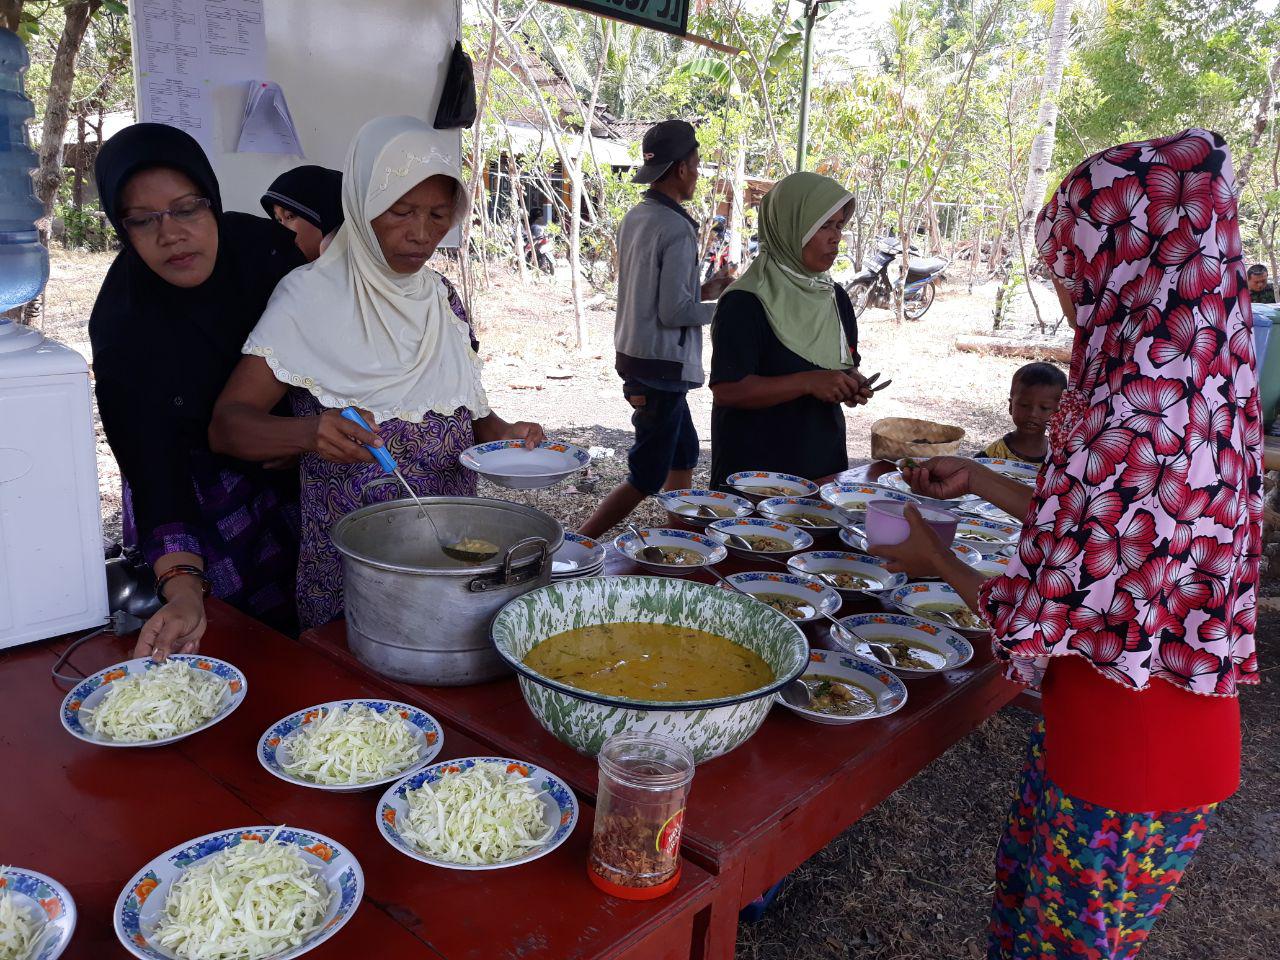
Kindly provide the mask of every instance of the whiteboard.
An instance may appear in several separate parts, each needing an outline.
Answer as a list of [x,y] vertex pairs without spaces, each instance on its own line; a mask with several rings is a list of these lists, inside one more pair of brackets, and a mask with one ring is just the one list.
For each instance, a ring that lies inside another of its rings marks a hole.
[[[243,77],[243,83],[217,85],[212,92],[213,146],[210,153],[226,209],[262,214],[259,198],[278,174],[307,162],[341,170],[352,137],[367,120],[379,115],[408,114],[433,122],[452,49],[460,34],[461,0],[263,0],[268,77]],[[250,80],[273,80],[281,85],[305,153],[304,158],[264,154],[234,153]],[[157,0],[131,0],[135,81],[139,81],[138,7]],[[461,131],[437,131],[440,149],[461,156]],[[161,0],[165,6],[191,8],[195,14],[219,5],[223,0]]]

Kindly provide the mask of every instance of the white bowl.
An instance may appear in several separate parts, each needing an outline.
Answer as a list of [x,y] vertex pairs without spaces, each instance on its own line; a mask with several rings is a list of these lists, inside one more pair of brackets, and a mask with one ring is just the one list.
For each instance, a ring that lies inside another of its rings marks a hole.
[[590,575],[600,570],[605,563],[606,551],[604,545],[594,540],[575,533],[565,532],[563,545],[554,553],[552,560],[552,580]]
[[939,604],[967,610],[968,607],[957,591],[947,584],[938,582],[911,582],[897,589],[888,598],[890,602],[909,615],[952,629],[970,636],[981,636],[988,635],[992,632],[989,626],[974,628],[951,627],[939,619],[935,620],[921,607],[932,604]]
[[3,884],[3,892],[12,895],[17,906],[41,926],[36,941],[38,948],[27,960],[54,960],[62,954],[69,943],[76,927],[77,911],[75,901],[64,886],[48,876],[25,868],[0,866],[0,880]]
[[907,702],[907,689],[900,679],[877,662],[842,651],[831,651],[823,649],[812,649],[809,655],[809,662],[804,673],[810,675],[832,676],[863,689],[875,699],[876,705],[872,712],[858,716],[837,716],[795,706],[786,702],[779,693],[776,697],[777,702],[793,712],[813,722],[830,725],[846,725],[888,716],[898,711]]
[[962,666],[971,660],[974,652],[971,643],[959,634],[938,624],[905,614],[872,613],[854,615],[840,619],[841,625],[853,631],[858,635],[851,641],[833,629],[830,634],[833,641],[849,652],[866,657],[873,656],[859,647],[860,641],[905,641],[929,650],[945,659],[945,664],[937,669],[925,669],[897,666],[890,668],[900,676],[915,678],[933,676]]
[[[840,534],[841,541],[857,552],[869,555],[865,532],[861,530],[842,530]],[[973,547],[956,541],[951,547],[952,552],[967,565],[976,567],[982,560],[982,553]]]
[[98,672],[75,686],[62,701],[60,715],[62,724],[67,731],[78,738],[92,744],[110,747],[157,747],[176,742],[210,728],[230,715],[243,701],[247,692],[247,680],[241,671],[229,663],[212,657],[197,655],[171,654],[169,660],[188,664],[193,669],[209,671],[227,682],[220,707],[214,716],[190,731],[161,739],[141,741],[119,741],[99,737],[87,730],[80,715],[82,710],[96,708],[107,694],[111,683],[127,676],[142,673],[160,665],[150,658],[138,658],[114,665]]
[[[727,493],[704,489],[692,488],[659,493],[656,498],[666,511],[673,522],[680,522],[699,527],[704,527],[715,519],[724,519],[749,516],[753,510],[752,502],[742,497]],[[726,516],[714,518],[697,516],[697,508],[699,504],[721,511],[730,511]]]
[[1010,477],[1030,486],[1034,486],[1038,477],[1041,467],[1037,464],[1002,458],[977,457],[973,458],[975,462],[984,465],[998,473]]
[[[640,528],[644,543],[632,533],[625,533],[615,539],[614,545],[617,550],[645,569],[666,574],[684,575],[723,561],[727,556],[727,548],[717,540],[690,531],[667,528]],[[687,564],[654,563],[641,558],[643,549],[645,545],[658,548],[676,548],[694,551],[700,555],[700,562]]]
[[962,513],[979,519],[988,520],[998,523],[1020,527],[1023,521],[1014,517],[995,505],[980,499],[975,502],[964,505]]
[[797,623],[811,622],[820,618],[823,614],[834,616],[843,604],[840,594],[833,588],[814,578],[801,574],[762,571],[741,573],[727,577],[728,582],[738,589],[754,596],[758,594],[777,594],[803,602],[814,609],[812,614],[801,619],[782,614]]
[[[804,575],[814,577],[843,594],[853,594],[876,593],[897,588],[908,582],[908,576],[903,573],[891,573],[885,569],[889,561],[880,558],[841,551],[813,551],[797,555],[787,561],[789,568]],[[818,574],[847,573],[873,581],[877,586],[865,588],[841,588]]]
[[972,494],[967,494],[961,497],[947,500],[930,498],[914,493],[902,475],[900,471],[893,471],[880,477],[879,482],[893,490],[909,495],[919,503],[945,509],[958,510],[969,504],[977,502],[982,499]]
[[[579,805],[572,791],[563,780],[546,770],[528,762],[496,757],[472,757],[445,761],[415,772],[388,788],[380,800],[376,812],[377,826],[384,839],[400,852],[414,859],[437,867],[467,871],[487,871],[517,866],[541,858],[556,849],[570,836],[578,820]],[[544,807],[544,822],[549,833],[545,842],[522,856],[491,864],[466,864],[435,858],[402,836],[397,825],[407,814],[406,792],[420,788],[425,783],[436,783],[449,771],[464,771],[480,763],[497,763],[504,767],[508,776],[531,779]]]
[[974,565],[974,569],[989,577],[1000,576],[1006,574],[1013,558],[1003,554],[983,554],[981,562]]
[[334,894],[325,924],[299,946],[271,955],[270,960],[291,960],[309,952],[336,934],[350,918],[360,903],[364,890],[363,872],[355,857],[341,844],[323,835],[305,830],[264,825],[256,825],[220,831],[200,837],[174,847],[152,860],[133,877],[118,896],[114,911],[114,927],[119,940],[129,952],[143,960],[172,960],[174,953],[152,945],[149,941],[161,917],[166,899],[173,884],[189,869],[205,858],[241,842],[262,842],[278,830],[277,839],[301,848],[304,857]]
[[590,465],[591,457],[588,452],[572,444],[546,441],[533,449],[527,449],[521,440],[504,440],[476,445],[463,452],[460,457],[461,465],[497,485],[510,489],[535,489],[553,485]]
[[868,483],[844,483],[832,482],[821,487],[820,496],[825,503],[847,511],[865,512],[868,503],[878,499],[889,499],[904,502],[919,502],[916,496],[891,487]]
[[[395,701],[362,699],[334,701],[313,706],[293,713],[276,722],[262,734],[256,748],[258,760],[266,770],[281,779],[299,786],[335,793],[351,793],[369,790],[388,784],[431,762],[442,748],[444,735],[439,723],[429,714],[416,707]],[[420,746],[417,759],[403,769],[384,777],[356,784],[321,784],[285,772],[282,765],[292,760],[291,743],[305,725],[323,717],[332,710],[350,707],[357,704],[367,706],[380,714],[390,710],[398,712]]]
[[727,485],[743,496],[754,502],[778,496],[799,497],[812,497],[817,495],[819,491],[818,485],[804,478],[789,474],[765,471],[743,471],[729,476],[726,480]]
[[[761,516],[771,519],[780,520],[816,534],[828,534],[840,529],[836,508],[817,498],[777,497],[763,500],[757,506],[757,510]],[[813,519],[808,523],[797,522],[796,517],[802,515]]]
[[[717,521],[707,526],[707,535],[724,544],[736,556],[747,558],[764,556],[781,559],[789,554],[808,549],[813,543],[813,537],[802,529],[789,524],[762,518],[745,518],[741,519]],[[729,535],[740,536],[768,536],[787,542],[787,549],[774,551],[750,550],[731,545],[728,541]]]
[[981,553],[995,553],[1016,545],[1021,532],[1021,527],[990,520],[962,517],[957,527],[956,540],[976,549]]

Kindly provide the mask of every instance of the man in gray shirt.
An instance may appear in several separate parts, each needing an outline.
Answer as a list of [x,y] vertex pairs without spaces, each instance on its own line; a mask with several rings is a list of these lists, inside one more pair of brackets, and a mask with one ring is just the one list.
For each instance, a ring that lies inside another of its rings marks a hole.
[[700,445],[687,404],[687,391],[703,385],[702,328],[711,324],[715,301],[734,278],[726,271],[701,284],[697,223],[682,206],[694,197],[698,176],[698,145],[694,128],[685,121],[666,120],[649,129],[643,141],[644,162],[633,179],[649,186],[642,201],[625,215],[618,234],[619,276],[615,330],[616,368],[623,381],[623,393],[633,410],[635,441],[628,454],[628,479],[604,499],[579,532],[595,539],[626,519],[646,497],[664,490],[689,488]]

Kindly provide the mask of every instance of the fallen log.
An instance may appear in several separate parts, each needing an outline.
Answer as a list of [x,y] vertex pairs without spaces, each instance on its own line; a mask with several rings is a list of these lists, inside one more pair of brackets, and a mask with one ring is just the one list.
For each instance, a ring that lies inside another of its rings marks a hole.
[[1005,357],[1022,358],[1033,360],[1050,360],[1065,364],[1070,362],[1072,348],[1068,345],[1054,344],[1011,338],[982,335],[956,337],[955,346],[958,351]]

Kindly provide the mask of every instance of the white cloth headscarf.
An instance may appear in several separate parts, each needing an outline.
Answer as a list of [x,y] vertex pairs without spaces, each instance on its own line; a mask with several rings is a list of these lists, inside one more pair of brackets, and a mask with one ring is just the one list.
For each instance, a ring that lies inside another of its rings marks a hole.
[[429,412],[448,417],[464,406],[476,417],[488,416],[489,406],[480,378],[481,361],[472,348],[469,327],[451,310],[443,277],[427,266],[412,274],[397,273],[388,265],[370,223],[415,186],[434,175],[447,175],[459,184],[455,225],[468,214],[457,157],[439,147],[438,135],[421,119],[390,115],[367,122],[355,137],[345,163],[342,192],[345,223],[325,252],[313,263],[295,270],[279,284],[242,352],[263,357],[279,381],[308,389],[327,408],[358,406],[369,410],[379,422],[390,419],[420,422]]

